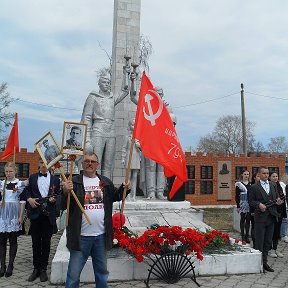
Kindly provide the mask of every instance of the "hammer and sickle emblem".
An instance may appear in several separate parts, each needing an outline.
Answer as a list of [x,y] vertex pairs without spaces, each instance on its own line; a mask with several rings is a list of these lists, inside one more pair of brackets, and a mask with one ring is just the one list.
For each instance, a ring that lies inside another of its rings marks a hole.
[[[150,121],[151,125],[154,126],[155,126],[156,122],[154,121],[161,115],[163,108],[163,102],[157,92],[153,90],[149,90],[147,91],[151,94],[146,94],[144,98],[146,103],[147,103],[148,109],[148,115],[145,111],[145,106],[143,109],[144,116],[146,120]],[[159,104],[159,106],[157,111],[154,115],[153,112],[152,107],[150,101],[156,98],[151,95],[152,94],[154,94],[158,100]]]

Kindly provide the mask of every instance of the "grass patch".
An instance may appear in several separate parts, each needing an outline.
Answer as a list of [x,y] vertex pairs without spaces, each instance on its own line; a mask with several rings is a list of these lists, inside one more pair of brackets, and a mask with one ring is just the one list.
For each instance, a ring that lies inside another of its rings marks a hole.
[[216,229],[222,231],[233,231],[233,208],[203,208],[204,214],[203,216],[204,218],[204,223],[205,223],[214,229]]

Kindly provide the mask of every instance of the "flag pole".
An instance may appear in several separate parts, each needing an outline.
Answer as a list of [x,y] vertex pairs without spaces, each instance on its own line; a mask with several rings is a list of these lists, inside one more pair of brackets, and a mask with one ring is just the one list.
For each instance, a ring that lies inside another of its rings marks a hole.
[[[69,220],[70,207],[71,199],[71,193],[68,193],[66,213],[66,227],[68,226]],[[74,156],[73,154],[71,158],[70,156],[71,163],[70,161],[70,171],[69,180],[72,180],[74,166],[74,162],[76,158],[75,154]]]
[[[135,138],[132,138],[131,141],[130,151],[129,152],[128,165],[126,169],[125,180],[125,184],[128,183],[131,169],[132,156],[135,142]],[[122,216],[123,214],[123,213],[125,202],[127,190],[127,188],[125,185],[123,193],[121,206],[120,213]]]
[[14,144],[13,158],[13,162],[15,165],[16,157],[16,148]]

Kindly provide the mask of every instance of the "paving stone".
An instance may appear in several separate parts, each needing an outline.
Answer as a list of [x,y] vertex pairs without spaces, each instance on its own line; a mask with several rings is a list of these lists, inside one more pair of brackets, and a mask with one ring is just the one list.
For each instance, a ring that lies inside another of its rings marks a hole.
[[[223,288],[276,288],[288,287],[287,267],[288,265],[288,252],[285,258],[269,259],[269,263],[276,271],[272,273],[268,273],[240,275],[199,276],[195,279],[198,281],[202,288],[208,287]],[[22,287],[37,288],[41,287],[56,288],[62,288],[66,285],[53,285],[48,282],[40,282],[39,278],[32,283],[27,281],[27,280],[33,269],[32,260],[32,248],[31,237],[22,235],[18,239],[18,250],[15,262],[15,267],[12,276],[8,278],[4,277],[0,278],[0,288],[18,288]],[[183,288],[195,288],[198,286],[189,278],[185,278],[174,284],[169,285],[161,282],[151,281],[152,287]],[[109,288],[146,288],[144,281],[122,281],[109,283]],[[50,264],[56,250],[62,232],[59,232],[53,236],[51,246],[51,254],[48,269],[48,273],[50,273]],[[288,248],[287,244],[280,241],[278,249],[282,252]],[[81,283],[80,287],[91,288],[95,288],[95,283]]]

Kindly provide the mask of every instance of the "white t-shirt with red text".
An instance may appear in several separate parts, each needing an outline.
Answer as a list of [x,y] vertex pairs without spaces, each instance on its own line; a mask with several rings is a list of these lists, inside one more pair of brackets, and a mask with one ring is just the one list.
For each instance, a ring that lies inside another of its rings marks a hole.
[[91,226],[88,222],[83,214],[82,216],[81,236],[97,236],[102,234],[105,232],[104,223],[104,210],[103,197],[103,193],[100,188],[99,183],[100,182],[98,177],[92,178],[87,177],[83,175],[83,181],[85,193],[84,204],[84,209],[87,215],[93,224]]

